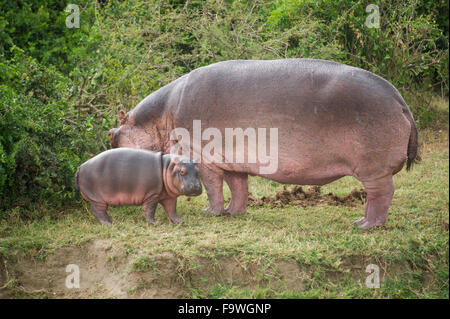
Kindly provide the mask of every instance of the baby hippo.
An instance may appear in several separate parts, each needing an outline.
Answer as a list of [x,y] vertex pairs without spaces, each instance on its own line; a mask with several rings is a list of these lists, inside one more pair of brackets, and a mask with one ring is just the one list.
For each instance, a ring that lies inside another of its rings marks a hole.
[[176,200],[179,195],[196,196],[201,194],[202,188],[198,175],[197,164],[182,156],[177,155],[157,153],[145,150],[129,148],[116,148],[99,154],[82,164],[78,169],[75,175],[75,187],[87,201],[91,202],[91,210],[98,221],[102,224],[110,225],[111,221],[106,211],[108,206],[135,205],[142,205],[146,219],[149,224],[155,223],[155,210],[159,202],[167,213],[171,222],[176,223],[183,222],[176,214]]

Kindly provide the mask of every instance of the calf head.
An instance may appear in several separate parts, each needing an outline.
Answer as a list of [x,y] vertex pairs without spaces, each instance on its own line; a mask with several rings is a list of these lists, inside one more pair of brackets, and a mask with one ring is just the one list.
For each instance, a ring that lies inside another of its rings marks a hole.
[[180,195],[193,196],[199,196],[202,192],[202,186],[198,174],[198,169],[197,164],[182,156],[170,154],[163,155],[163,174],[164,184],[167,192],[170,196],[175,197]]

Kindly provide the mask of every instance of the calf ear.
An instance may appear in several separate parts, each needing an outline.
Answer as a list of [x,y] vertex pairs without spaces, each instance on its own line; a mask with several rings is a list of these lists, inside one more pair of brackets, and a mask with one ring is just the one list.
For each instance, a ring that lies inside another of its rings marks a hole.
[[120,125],[124,125],[126,121],[126,112],[124,110],[120,110]]
[[173,158],[172,156],[169,166],[169,170],[172,174],[176,169],[178,169],[179,158],[175,156]]

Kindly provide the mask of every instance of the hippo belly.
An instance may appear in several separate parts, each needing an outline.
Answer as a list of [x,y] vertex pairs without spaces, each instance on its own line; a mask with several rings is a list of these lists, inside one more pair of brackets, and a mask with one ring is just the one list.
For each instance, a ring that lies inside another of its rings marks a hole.
[[125,148],[121,148],[102,153],[86,162],[80,166],[79,176],[79,182],[83,197],[87,200],[105,204],[109,206],[132,205],[140,205],[151,195],[160,193],[163,187],[161,161],[161,154],[154,154],[149,152],[132,149],[132,152]]

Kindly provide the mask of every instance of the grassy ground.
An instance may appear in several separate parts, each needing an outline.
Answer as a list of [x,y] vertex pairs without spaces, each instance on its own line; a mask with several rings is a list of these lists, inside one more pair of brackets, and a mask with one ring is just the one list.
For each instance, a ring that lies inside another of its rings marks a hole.
[[[256,297],[269,298],[449,298],[449,232],[449,170],[448,131],[421,131],[423,161],[410,172],[402,171],[395,177],[396,190],[385,227],[361,231],[352,226],[352,221],[363,215],[363,204],[356,201],[354,207],[345,206],[321,205],[304,208],[295,206],[277,207],[251,207],[245,216],[212,217],[199,211],[208,204],[206,194],[192,199],[180,198],[178,206],[179,215],[185,222],[179,226],[170,224],[162,208],[158,207],[156,217],[159,221],[158,225],[149,227],[139,207],[109,208],[114,225],[108,228],[97,224],[86,204],[80,209],[72,209],[25,222],[12,213],[9,219],[0,223],[0,296],[11,297],[155,297],[229,298]],[[272,195],[284,187],[274,182],[258,178],[250,178],[250,190],[254,196]],[[357,180],[348,177],[322,187],[321,193],[349,194],[352,189],[362,187]],[[65,267],[69,263],[79,264],[81,269],[81,290],[69,290],[64,287]],[[366,266],[375,263],[381,270],[381,288],[371,289],[366,287]],[[229,190],[224,188],[228,199]]]

